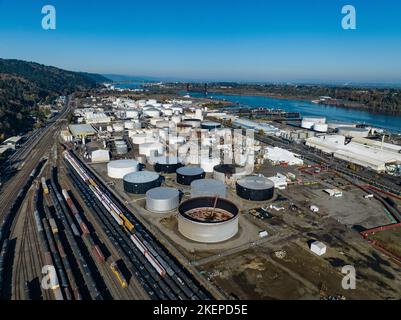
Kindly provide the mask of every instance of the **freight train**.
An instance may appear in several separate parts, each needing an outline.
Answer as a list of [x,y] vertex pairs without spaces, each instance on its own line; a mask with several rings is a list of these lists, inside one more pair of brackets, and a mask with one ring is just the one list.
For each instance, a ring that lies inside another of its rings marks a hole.
[[161,263],[167,265],[166,261],[159,262],[163,259],[159,256],[159,260],[152,254],[146,245],[133,233],[135,228],[133,224],[114,203],[108,196],[101,191],[99,187],[95,182],[85,171],[69,153],[65,150],[64,155],[65,158],[76,171],[83,180],[87,183],[89,187],[102,204],[107,210],[116,222],[131,233],[131,240],[135,245],[142,253],[145,257],[159,274],[160,276],[164,277],[166,274],[166,270]]
[[[151,299],[210,299],[210,294],[196,282],[176,260],[166,252],[146,230],[142,224],[134,219],[124,207],[96,178],[84,165],[72,151],[65,151],[63,155],[73,181],[85,202],[94,211],[95,215],[103,212],[105,217],[98,216],[101,222],[105,224],[105,230],[111,240],[116,243],[116,247],[123,257],[123,251],[128,254],[126,263],[131,266],[133,272]],[[109,222],[113,222],[116,226],[110,227]]]

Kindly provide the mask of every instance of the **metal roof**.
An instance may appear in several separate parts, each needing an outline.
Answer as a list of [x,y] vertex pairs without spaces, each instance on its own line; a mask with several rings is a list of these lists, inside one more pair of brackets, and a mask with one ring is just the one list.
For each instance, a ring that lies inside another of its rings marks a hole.
[[123,177],[123,180],[130,183],[145,183],[157,180],[160,176],[157,173],[149,171],[140,171],[136,172],[130,173]]
[[146,196],[149,198],[157,200],[166,200],[170,199],[175,198],[178,196],[179,196],[179,192],[177,189],[165,187],[158,187],[149,190],[146,192]]
[[274,183],[270,180],[267,178],[263,176],[247,176],[237,181],[238,185],[248,189],[259,190],[269,189],[274,187]]
[[172,156],[171,157],[165,156],[159,156],[161,157],[156,157],[154,162],[160,164],[177,164],[182,162],[180,158]]
[[116,160],[109,162],[108,167],[115,168],[127,168],[134,167],[138,166],[139,162],[133,159],[124,159],[120,160]]
[[178,169],[177,169],[176,173],[183,175],[192,176],[199,175],[204,173],[204,171],[202,168],[195,166],[185,166]]

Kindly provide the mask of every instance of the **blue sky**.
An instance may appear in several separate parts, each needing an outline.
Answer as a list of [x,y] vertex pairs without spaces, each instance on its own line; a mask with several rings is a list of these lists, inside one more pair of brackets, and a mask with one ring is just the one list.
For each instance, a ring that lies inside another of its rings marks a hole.
[[[173,77],[185,79],[253,81],[332,81],[401,82],[401,0],[276,0],[210,0],[196,1],[166,0],[138,1],[134,0],[94,1],[85,0],[77,1],[0,0],[0,57],[24,59],[73,70],[103,73]],[[46,31],[41,28],[41,7],[47,4],[55,5],[57,12],[57,30]],[[341,7],[347,4],[353,4],[357,11],[357,30],[346,30],[341,29]]]

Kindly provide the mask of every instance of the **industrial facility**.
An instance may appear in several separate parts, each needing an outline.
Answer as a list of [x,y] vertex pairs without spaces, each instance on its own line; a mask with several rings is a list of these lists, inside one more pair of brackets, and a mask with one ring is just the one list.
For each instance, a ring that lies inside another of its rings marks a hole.
[[217,197],[197,197],[184,202],[179,206],[178,225],[178,229],[180,233],[189,239],[199,242],[210,243],[222,242],[231,238],[238,232],[238,216],[239,210],[237,206],[231,202],[225,199]]

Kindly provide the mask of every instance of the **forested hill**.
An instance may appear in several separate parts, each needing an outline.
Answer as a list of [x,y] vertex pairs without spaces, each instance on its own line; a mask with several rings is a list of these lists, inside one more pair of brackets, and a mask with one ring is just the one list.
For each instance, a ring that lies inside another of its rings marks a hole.
[[31,128],[33,124],[31,116],[37,114],[37,103],[49,101],[60,95],[66,95],[78,90],[89,89],[97,87],[100,83],[110,81],[110,80],[100,75],[94,74],[68,71],[53,67],[47,66],[32,62],[28,62],[19,60],[0,59],[0,141],[8,137],[19,133],[25,129]]

